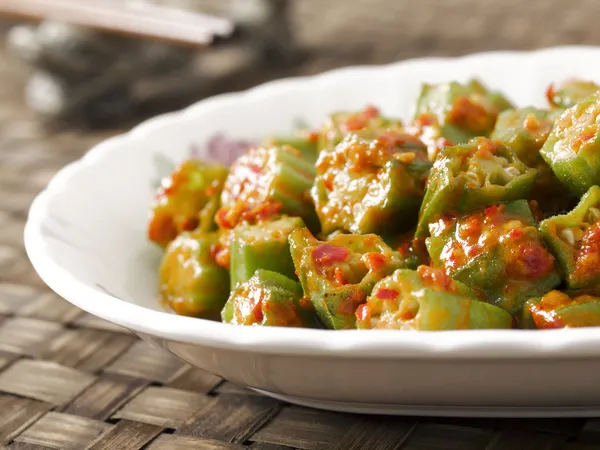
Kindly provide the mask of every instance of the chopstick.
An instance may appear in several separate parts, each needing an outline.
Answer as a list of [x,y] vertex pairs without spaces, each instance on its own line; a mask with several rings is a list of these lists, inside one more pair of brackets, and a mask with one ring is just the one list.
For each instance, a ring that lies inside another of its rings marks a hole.
[[228,37],[234,32],[233,22],[223,18],[156,5],[151,5],[136,1],[123,2],[109,0],[0,0],[0,13],[20,17],[43,20],[55,20],[77,25],[101,29],[105,31],[159,39],[181,44],[208,45],[217,37]]

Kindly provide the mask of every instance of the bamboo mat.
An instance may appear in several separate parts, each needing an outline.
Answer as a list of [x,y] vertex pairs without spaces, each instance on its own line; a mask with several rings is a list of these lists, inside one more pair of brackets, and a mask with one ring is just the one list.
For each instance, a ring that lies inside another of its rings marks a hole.
[[[116,132],[53,132],[43,129],[21,101],[25,69],[7,59],[0,49],[0,450],[94,449],[125,450],[205,449],[212,450],[239,449],[286,450],[291,449],[518,450],[588,450],[600,448],[600,419],[531,420],[419,419],[410,417],[390,418],[330,413],[296,407],[246,391],[208,373],[187,366],[168,354],[153,348],[126,331],[87,315],[50,292],[33,272],[25,256],[21,233],[30,201],[60,167],[82,155],[91,145]],[[289,73],[312,73],[335,66],[360,62],[385,62],[412,56],[437,54],[450,55],[495,48],[529,48],[560,44],[600,44],[600,28],[596,26],[600,4],[592,1],[448,1],[392,2],[362,0],[357,2],[321,1],[319,11],[314,11],[315,1],[297,2],[297,33],[304,46],[318,50],[314,57]],[[473,17],[472,8],[487,9],[486,15]],[[577,5],[575,13],[564,11],[566,4]]]

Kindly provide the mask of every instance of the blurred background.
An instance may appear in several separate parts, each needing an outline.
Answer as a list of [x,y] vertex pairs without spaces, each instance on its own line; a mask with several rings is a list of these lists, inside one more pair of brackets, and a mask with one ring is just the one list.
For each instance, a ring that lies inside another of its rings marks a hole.
[[[68,24],[49,16],[83,24],[95,15],[94,11],[75,6],[81,3],[73,0],[1,0],[0,8],[0,121],[10,116],[13,122],[22,114],[47,126],[73,128],[126,128],[148,116],[185,106],[204,97],[227,91],[243,89],[274,78],[315,73],[344,65],[385,63],[420,56],[452,56],[481,51],[504,49],[528,49],[569,44],[600,44],[600,30],[596,25],[600,4],[597,0],[419,0],[141,0],[137,1],[101,0],[86,1],[85,5],[109,5],[112,15],[129,8],[129,15],[101,27]],[[169,18],[183,37],[166,40],[148,33],[140,37],[118,26],[141,24],[148,10],[147,5],[203,14],[204,21],[185,30],[182,24],[201,17],[176,15],[164,9],[153,11],[164,18]],[[204,43],[182,42],[199,36],[208,36]]]

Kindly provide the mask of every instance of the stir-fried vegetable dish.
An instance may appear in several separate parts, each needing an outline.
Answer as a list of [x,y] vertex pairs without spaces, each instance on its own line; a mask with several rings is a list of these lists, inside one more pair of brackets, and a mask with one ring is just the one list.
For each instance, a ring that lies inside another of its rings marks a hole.
[[269,137],[240,156],[229,168],[210,161],[186,160],[161,182],[150,212],[148,238],[165,250],[159,273],[160,302],[176,314],[221,321],[227,324],[342,329],[438,330],[527,328],[536,329],[600,326],[600,86],[590,81],[571,79],[547,88],[547,108],[517,107],[500,93],[489,89],[477,80],[423,85],[412,118],[406,121],[387,116],[371,105],[360,111],[337,111],[315,129],[299,129],[291,136]]

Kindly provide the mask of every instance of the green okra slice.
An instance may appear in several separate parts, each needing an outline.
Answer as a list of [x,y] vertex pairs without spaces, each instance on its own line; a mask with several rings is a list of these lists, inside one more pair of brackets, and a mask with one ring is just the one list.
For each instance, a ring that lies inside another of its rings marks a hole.
[[499,93],[490,91],[479,81],[473,79],[464,84],[454,82],[435,84],[423,84],[417,102],[414,119],[422,117],[433,117],[440,129],[440,135],[454,144],[466,143],[469,139],[479,136],[489,136],[493,129],[498,115],[503,110],[512,108],[511,102]]
[[193,231],[182,233],[168,245],[159,269],[159,276],[160,282],[159,289],[161,300],[168,308],[181,315],[210,319],[218,319],[221,310],[229,295],[229,274],[227,270],[217,265],[213,257],[212,246],[218,242],[218,234],[214,232]]
[[390,233],[403,231],[414,225],[423,195],[427,174],[432,164],[427,159],[426,150],[421,141],[414,137],[394,132],[389,132],[375,139],[365,139],[355,134],[350,134],[332,150],[322,150],[316,166],[317,174],[311,191],[311,195],[320,221],[322,233],[329,234],[337,230],[358,234],[379,233]]
[[210,231],[216,228],[214,217],[220,203],[220,197],[228,171],[224,166],[214,163],[206,163],[195,160],[189,160],[184,162],[162,181],[156,193],[150,214],[148,230],[148,236],[150,240],[164,247],[180,233],[198,228],[204,231]]
[[567,288],[572,289],[600,289],[600,187],[593,185],[582,198],[577,206],[569,213],[548,218],[540,223],[540,230],[546,242],[557,261],[565,277]]
[[437,218],[447,213],[457,214],[466,213],[479,208],[513,200],[528,198],[536,179],[536,170],[528,167],[518,159],[514,151],[499,142],[480,137],[473,139],[469,143],[445,148],[438,156],[429,174],[425,194],[421,205],[416,233],[416,237],[427,237],[429,224],[435,222]]
[[600,297],[589,295],[579,295],[571,296],[567,293],[553,290],[543,296],[530,299],[524,306],[522,324],[524,328],[550,329],[561,328],[590,327],[600,326]]
[[500,307],[514,315],[520,313],[523,304],[530,298],[547,292],[560,284],[561,278],[555,266],[555,259],[545,246],[526,200],[520,200],[505,204],[501,204],[489,207],[458,217],[449,215],[441,218],[430,227],[431,235],[426,242],[433,266],[443,268],[448,275],[474,289],[490,303]]
[[282,217],[281,219],[256,225],[248,226],[240,225],[233,229],[230,244],[230,263],[231,289],[235,288],[240,282],[244,282],[251,278],[258,269],[263,269],[273,271],[291,278],[296,278],[294,265],[291,257],[288,239],[289,234],[296,229],[305,227],[304,223],[300,217]]
[[400,269],[378,282],[365,303],[358,307],[356,313],[358,329],[389,329],[427,331],[473,329],[507,329],[512,327],[512,316],[499,307],[480,301],[468,287],[446,275],[442,269],[436,269],[426,266],[421,266],[416,270]]
[[563,111],[558,109],[550,110],[545,110],[532,107],[527,108],[506,110],[499,115],[491,138],[502,142],[516,153],[518,158],[529,167],[537,170],[537,177],[529,198],[536,200],[543,212],[547,215],[555,214],[570,207],[575,199],[573,195],[566,193],[562,184],[540,154],[540,150],[550,134],[556,120]]
[[299,152],[305,160],[313,164],[316,162],[318,155],[318,133],[302,130],[298,130],[293,135],[287,136],[277,136],[269,138],[263,143],[263,146],[268,148],[273,147],[280,147],[289,146],[299,151]]
[[258,223],[265,220],[271,220],[279,215],[285,215],[301,217],[309,228],[318,230],[319,226],[318,218],[311,201],[309,194],[315,175],[314,165],[307,161],[291,146],[266,148],[253,148],[234,162],[225,183],[221,197],[221,207],[216,216],[217,225],[225,229],[232,229],[239,223]]
[[387,246],[379,236],[373,234],[365,235],[357,235],[339,234],[325,242],[318,240],[305,228],[293,231],[289,238],[292,258],[306,298],[311,302],[320,320],[328,329],[344,329],[355,328],[356,324],[354,313],[357,307],[363,303],[377,281],[405,265],[401,255]]
[[557,85],[554,84],[550,85],[546,93],[547,99],[552,107],[564,109],[571,107],[600,90],[600,87],[595,82],[576,79],[569,79]]
[[331,115],[327,118],[318,133],[317,148],[319,152],[324,149],[331,149],[341,142],[347,134],[351,133],[358,134],[366,138],[375,138],[385,133],[389,130],[401,131],[402,127],[402,123],[399,119],[394,119],[382,116],[379,110],[373,106],[369,106],[362,111],[356,112],[338,112]]
[[600,136],[598,132],[600,127],[600,92],[596,92],[562,113],[556,121],[553,129],[540,152],[545,161],[549,164],[559,180],[576,195],[581,196],[592,186],[600,183]]
[[303,299],[303,292],[299,283],[290,279],[279,273],[266,270],[258,269],[250,279],[237,285],[232,291],[221,313],[221,317],[223,322],[235,325],[251,325],[297,327],[317,327],[318,323],[311,304]]

